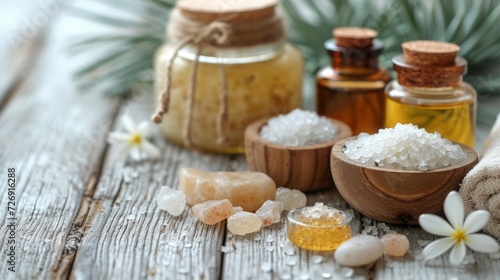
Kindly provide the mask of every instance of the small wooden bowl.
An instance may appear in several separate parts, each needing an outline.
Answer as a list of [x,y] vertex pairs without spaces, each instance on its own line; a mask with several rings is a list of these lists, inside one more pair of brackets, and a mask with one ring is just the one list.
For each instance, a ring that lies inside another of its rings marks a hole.
[[442,215],[443,211],[443,202],[449,192],[458,188],[459,184],[478,161],[478,155],[474,150],[464,145],[460,145],[468,157],[457,165],[429,171],[399,170],[365,165],[348,158],[343,152],[346,141],[357,138],[351,137],[338,142],[333,148],[331,155],[331,170],[336,187],[345,200],[355,209],[364,215],[377,221],[398,224],[418,224],[418,219],[421,214],[429,213]]
[[264,172],[274,180],[277,186],[282,186],[307,192],[315,191],[327,188],[333,186],[333,181],[330,169],[330,155],[333,145],[338,141],[352,135],[350,127],[340,121],[328,119],[339,128],[339,133],[337,137],[330,141],[318,145],[293,147],[277,145],[264,141],[260,136],[260,131],[270,118],[266,118],[255,122],[249,125],[245,131],[245,147],[246,159],[250,170],[255,171]]

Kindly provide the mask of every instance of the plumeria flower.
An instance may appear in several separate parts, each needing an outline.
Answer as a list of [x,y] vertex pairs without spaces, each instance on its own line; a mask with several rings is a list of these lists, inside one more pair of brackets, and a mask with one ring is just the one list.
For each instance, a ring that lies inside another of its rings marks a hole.
[[108,142],[113,145],[117,146],[121,155],[125,156],[129,155],[134,160],[140,160],[148,158],[155,159],[160,156],[160,150],[147,139],[150,124],[147,121],[141,122],[138,126],[135,122],[129,115],[125,115],[121,118],[121,122],[126,132],[111,132],[108,139]]
[[446,237],[434,241],[425,247],[422,254],[425,260],[431,259],[441,255],[452,248],[449,258],[451,265],[459,265],[463,260],[466,254],[466,246],[472,250],[484,253],[492,253],[500,251],[499,243],[489,235],[476,233],[485,226],[490,218],[490,213],[485,210],[479,210],[471,212],[464,221],[464,206],[462,198],[458,192],[452,191],[447,196],[444,203],[444,213],[449,222],[436,215],[428,214],[424,214],[419,217],[419,223],[422,228],[430,233]]

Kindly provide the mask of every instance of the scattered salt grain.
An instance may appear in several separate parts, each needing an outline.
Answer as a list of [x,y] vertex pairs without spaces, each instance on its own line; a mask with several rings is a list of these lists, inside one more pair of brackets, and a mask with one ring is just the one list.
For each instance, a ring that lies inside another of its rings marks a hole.
[[313,262],[317,264],[317,263],[321,263],[323,259],[323,257],[319,255],[314,255],[311,257]]
[[263,139],[268,142],[285,146],[303,146],[320,144],[331,140],[338,135],[339,130],[338,127],[326,118],[318,116],[317,113],[298,109],[296,109],[285,115],[280,115],[269,120],[265,126],[261,130],[260,134]]
[[294,208],[298,208],[303,207],[305,206],[307,202],[307,198],[305,194],[298,190],[291,189],[282,187],[279,187],[276,191],[276,201],[278,201],[283,203],[283,209],[287,211],[289,211],[293,209]]
[[322,278],[324,279],[328,279],[332,278],[332,273],[328,272],[323,272],[321,275]]
[[167,239],[167,244],[170,246],[174,247],[178,247],[183,243],[180,240],[176,239],[169,239],[168,241]]
[[176,190],[170,188],[166,186],[162,186],[156,198],[156,201],[159,208],[167,212],[173,216],[177,216],[181,215],[184,210],[186,202],[185,196],[183,192]]
[[343,267],[341,270],[342,275],[347,278],[351,278],[353,275],[354,274],[354,270],[352,268],[348,267]]
[[461,161],[466,158],[466,154],[463,150],[460,145],[454,144],[450,141],[441,137],[439,133],[429,133],[423,129],[411,124],[398,124],[394,128],[380,129],[378,133],[371,135],[364,133],[359,134],[358,138],[353,140],[347,141],[344,150],[344,154],[349,158],[357,162],[368,165],[403,170],[420,170],[424,171],[437,169],[457,164]]
[[125,218],[128,220],[134,220],[136,216],[134,214],[130,214]]
[[260,241],[261,239],[261,235],[258,233],[257,232],[254,236],[254,241]]
[[267,272],[271,271],[272,267],[272,264],[269,262],[263,262],[261,265],[261,270],[265,272]]

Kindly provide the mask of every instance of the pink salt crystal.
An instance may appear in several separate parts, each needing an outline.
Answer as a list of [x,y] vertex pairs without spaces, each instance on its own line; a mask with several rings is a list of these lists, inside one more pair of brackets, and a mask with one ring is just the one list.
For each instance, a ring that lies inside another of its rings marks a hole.
[[255,211],[260,208],[266,200],[274,200],[276,190],[276,186],[273,180],[265,174],[260,172],[203,172],[205,171],[189,168],[184,168],[180,171],[179,178],[179,188],[186,196],[186,201],[190,206],[211,200],[229,199],[234,206],[240,206],[246,211]]
[[227,198],[222,200],[215,200],[209,201],[195,205],[192,208],[194,214],[196,218],[198,218],[202,222],[209,225],[213,225],[230,217],[233,213],[233,206]]
[[283,210],[283,203],[278,201],[274,201],[268,200],[263,204],[261,208],[259,208],[256,212],[257,216],[261,219],[262,223],[262,227],[266,227],[279,222],[281,217],[281,213]]
[[404,256],[408,250],[409,248],[409,242],[408,238],[404,235],[395,233],[391,233],[384,235],[381,239],[381,240],[384,246],[384,253],[390,256],[399,257]]
[[262,222],[256,214],[244,211],[235,214],[229,217],[227,221],[227,227],[230,232],[235,235],[243,235],[261,230]]

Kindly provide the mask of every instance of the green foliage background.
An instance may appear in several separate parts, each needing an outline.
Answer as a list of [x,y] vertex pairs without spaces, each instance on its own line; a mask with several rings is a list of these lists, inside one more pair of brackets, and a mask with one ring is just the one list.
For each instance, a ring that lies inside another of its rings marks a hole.
[[[306,75],[313,75],[320,67],[330,62],[323,47],[324,41],[332,37],[331,29],[341,26],[358,26],[374,28],[379,31],[379,38],[384,41],[386,48],[381,64],[390,69],[392,56],[401,52],[400,46],[403,41],[422,39],[446,41],[455,43],[461,46],[460,54],[469,61],[469,70],[464,79],[473,85],[478,91],[480,101],[494,95],[500,95],[500,27],[500,0],[389,0],[385,1],[369,0],[282,0],[281,5],[286,16],[290,40],[300,48],[306,58]],[[144,73],[151,71],[154,52],[164,42],[165,26],[168,19],[168,15],[174,4],[174,0],[106,0],[101,2],[135,16],[127,17],[104,14],[98,11],[75,7],[70,11],[73,15],[106,25],[124,31],[107,34],[90,34],[86,37],[77,39],[70,47],[70,53],[79,54],[99,49],[103,50],[83,67],[74,73],[83,90],[99,85],[103,91],[112,95],[128,94],[137,82],[144,81],[144,76],[152,78]],[[477,113],[479,121],[491,124],[499,110],[481,110]]]

